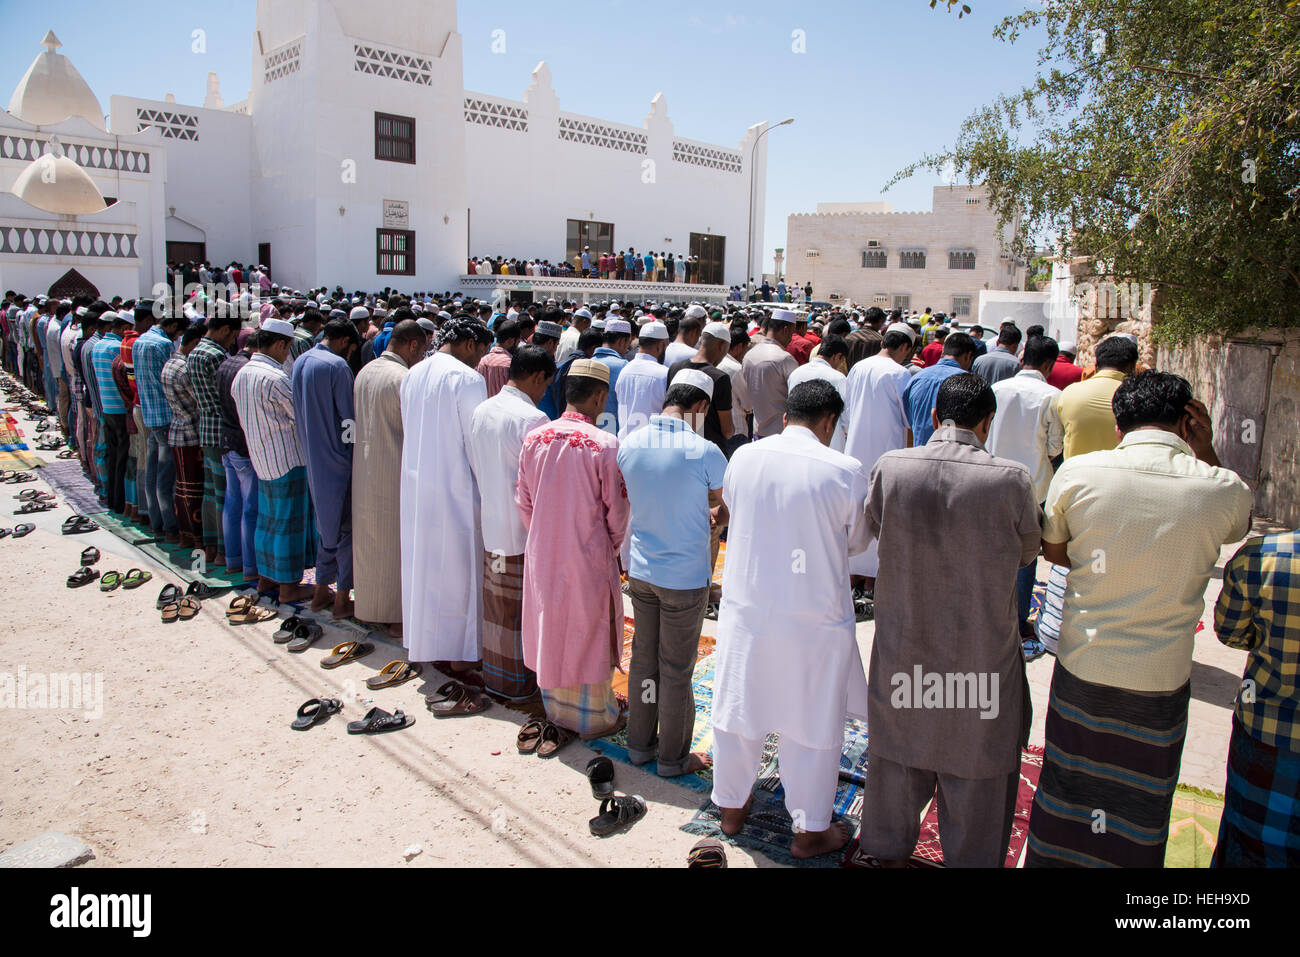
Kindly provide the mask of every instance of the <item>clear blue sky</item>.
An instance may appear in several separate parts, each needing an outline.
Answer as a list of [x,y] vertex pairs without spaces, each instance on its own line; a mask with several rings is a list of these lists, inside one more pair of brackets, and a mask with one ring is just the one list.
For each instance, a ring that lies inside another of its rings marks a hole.
[[[924,153],[952,145],[961,122],[973,109],[1028,82],[1034,75],[1038,36],[1023,37],[1013,46],[992,39],[994,24],[1036,0],[966,0],[974,12],[961,19],[921,0],[814,0],[801,4],[768,0],[638,3],[619,0],[574,5],[536,0],[459,0],[467,89],[520,99],[539,60],[547,60],[562,109],[634,125],[642,123],[654,94],[663,92],[677,135],[734,147],[752,123],[795,116],[796,124],[770,133],[765,268],[770,270],[772,249],[784,245],[788,214],[814,211],[817,201],[889,201],[899,210],[928,210],[935,177],[925,173],[880,194],[891,174]],[[226,103],[244,99],[249,87],[256,0],[225,0],[221,4],[160,0],[108,4],[86,0],[0,0],[0,106],[39,50],[40,37],[51,27],[108,112],[110,94],[159,98],[173,92],[180,103],[202,104],[208,71],[217,71]],[[494,29],[505,29],[506,53],[494,54],[491,48]],[[206,31],[206,53],[191,52],[193,30]],[[807,52],[793,53],[793,31],[802,29]]]

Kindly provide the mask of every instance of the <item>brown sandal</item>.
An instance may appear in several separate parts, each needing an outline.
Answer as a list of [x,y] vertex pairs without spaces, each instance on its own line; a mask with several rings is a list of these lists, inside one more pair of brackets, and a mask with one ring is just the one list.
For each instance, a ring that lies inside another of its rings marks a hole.
[[548,721],[543,727],[540,741],[536,751],[538,758],[552,758],[557,752],[577,738],[576,734]]
[[396,686],[418,677],[422,674],[422,665],[400,660],[394,660],[385,665],[377,674],[366,680],[366,687],[373,690]]
[[241,611],[228,610],[227,615],[229,621],[232,625],[249,624],[264,622],[278,617],[278,612],[274,609],[254,604],[249,604]]
[[475,715],[487,709],[492,702],[474,689],[455,681],[448,681],[439,688],[435,695],[426,699],[427,710],[435,716],[440,718]]
[[541,719],[533,719],[521,726],[517,738],[517,751],[523,755],[529,755],[534,753],[539,745],[546,722]]

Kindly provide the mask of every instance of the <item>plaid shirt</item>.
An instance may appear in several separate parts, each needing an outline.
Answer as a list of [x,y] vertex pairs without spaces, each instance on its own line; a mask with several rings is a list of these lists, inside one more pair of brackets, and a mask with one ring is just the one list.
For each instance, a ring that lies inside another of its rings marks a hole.
[[151,428],[157,428],[168,424],[171,419],[171,411],[162,389],[161,378],[162,369],[174,353],[174,344],[157,325],[136,339],[132,348],[135,382],[141,408],[144,426]]
[[167,442],[170,447],[199,446],[199,437],[196,425],[199,408],[192,385],[186,357],[177,352],[164,364],[160,374],[160,388],[169,407],[170,419]]
[[1215,629],[1221,643],[1251,652],[1243,676],[1243,688],[1236,705],[1237,716],[1251,736],[1265,744],[1291,752],[1300,752],[1300,530],[1252,539],[1243,545],[1224,568],[1223,586],[1215,608]]
[[249,457],[259,480],[271,481],[282,477],[294,468],[305,465],[302,448],[296,430],[291,381],[279,364],[268,356],[260,353],[252,356],[233,378],[231,385],[232,396],[249,450]]
[[96,379],[99,404],[105,416],[112,414],[125,414],[127,408],[112,373],[112,360],[120,357],[121,337],[114,333],[110,332],[104,334],[99,341],[94,344],[91,359],[93,369]]
[[198,429],[199,445],[208,448],[217,448],[220,444],[220,393],[217,381],[217,370],[229,355],[227,351],[207,337],[203,337],[188,356],[191,385],[199,407]]

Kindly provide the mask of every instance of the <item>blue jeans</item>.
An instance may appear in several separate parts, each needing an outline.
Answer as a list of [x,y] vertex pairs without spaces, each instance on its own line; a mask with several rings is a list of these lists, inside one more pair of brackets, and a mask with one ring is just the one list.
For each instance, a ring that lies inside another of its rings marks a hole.
[[174,502],[175,466],[171,449],[167,443],[168,425],[146,428],[146,454],[145,468],[142,482],[148,507],[150,523],[155,532],[159,530],[169,533],[177,531],[177,519]]
[[1018,571],[1016,580],[1017,588],[1017,611],[1019,627],[1022,635],[1031,634],[1032,630],[1028,623],[1031,606],[1032,595],[1036,580],[1037,560]]
[[226,490],[222,516],[226,563],[227,567],[242,567],[245,580],[257,579],[258,575],[254,538],[258,513],[258,481],[250,459],[230,450],[222,456],[226,479]]

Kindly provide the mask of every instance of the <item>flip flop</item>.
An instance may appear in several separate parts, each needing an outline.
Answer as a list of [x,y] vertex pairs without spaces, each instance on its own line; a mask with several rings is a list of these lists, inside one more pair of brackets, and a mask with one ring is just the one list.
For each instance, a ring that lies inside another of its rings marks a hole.
[[33,514],[55,509],[56,503],[49,501],[28,501],[12,513],[16,516],[21,515]]
[[93,568],[87,567],[81,567],[79,571],[69,576],[66,581],[68,588],[78,588],[87,584],[99,577],[99,572]]
[[127,590],[138,588],[152,579],[152,573],[138,568],[130,568],[123,578],[122,583],[122,587]]
[[82,566],[90,566],[95,564],[99,561],[101,554],[98,549],[92,546],[83,550],[80,557]]
[[296,653],[304,651],[311,646],[323,636],[323,629],[321,625],[311,620],[303,619],[293,632],[292,639],[288,644],[287,650]]
[[117,588],[122,582],[122,574],[114,570],[103,573],[100,584],[100,590],[104,592],[108,592]]
[[536,750],[537,756],[541,758],[551,758],[561,749],[576,739],[577,735],[548,721],[543,727],[540,741]]
[[366,687],[373,690],[396,686],[418,677],[422,674],[422,666],[401,660],[394,660],[385,665],[377,674],[366,680]]
[[0,540],[13,534],[13,528],[0,528]]
[[244,614],[248,609],[256,604],[256,600],[253,596],[247,595],[239,595],[232,599],[225,615],[229,618]]
[[9,484],[21,484],[36,481],[37,477],[30,472],[17,472],[5,481]]
[[614,777],[615,771],[613,763],[609,758],[602,755],[591,759],[586,766],[585,773],[591,785],[593,798],[599,800],[614,796]]
[[291,724],[292,730],[305,731],[316,725],[325,721],[332,715],[341,711],[343,706],[339,699],[322,698],[314,698],[307,701],[298,709],[296,718]]
[[544,726],[548,723],[541,719],[532,719],[521,726],[517,738],[517,750],[521,755],[534,754],[541,740]]
[[326,669],[333,669],[369,654],[375,649],[372,643],[352,640],[341,643],[332,649],[332,653],[320,661],[320,667]]
[[[250,603],[243,611],[234,613],[227,612],[228,621],[234,625],[259,623],[277,618],[279,613],[274,609]],[[199,601],[193,596],[186,596],[186,601]]]
[[78,453],[74,450],[70,449],[66,449],[57,453],[56,458],[64,460],[72,459],[78,457]]
[[725,848],[722,842],[717,837],[706,837],[697,842],[688,854],[687,863],[688,869],[726,869],[728,865]]
[[35,525],[28,523],[23,523],[15,526],[12,532],[12,538],[22,538],[29,534],[35,530]]
[[229,587],[223,587],[213,588],[209,586],[204,582],[197,580],[191,582],[185,592],[186,596],[193,597],[200,600],[210,600],[229,590]]
[[347,726],[348,734],[372,734],[401,730],[415,724],[415,719],[398,710],[395,714],[391,714],[377,707],[372,707],[361,721],[350,722]]
[[478,691],[455,681],[448,681],[439,688],[436,694],[443,697],[430,696],[426,701],[426,709],[437,718],[446,718],[460,716],[470,716],[481,713],[491,705],[491,701]]
[[161,605],[161,619],[163,623],[173,623],[179,619],[180,606],[178,601],[175,601]]
[[62,528],[62,534],[67,535],[91,532],[100,529],[99,525],[84,515],[73,515],[64,521]]
[[604,837],[630,826],[646,814],[647,808],[645,800],[639,795],[619,795],[604,799],[600,806],[600,813],[588,822],[592,835]]
[[198,600],[191,597],[185,597],[178,603],[179,617],[181,621],[187,621],[192,619],[197,616],[201,608],[201,604]]
[[296,615],[285,619],[281,626],[272,636],[274,642],[281,644],[291,641],[298,626],[307,620]]
[[51,492],[41,490],[27,489],[14,496],[15,499],[22,502],[37,501],[53,501],[57,497]]
[[168,605],[180,603],[179,602],[183,596],[180,589],[177,585],[169,583],[162,588],[156,602],[156,608],[161,609]]

